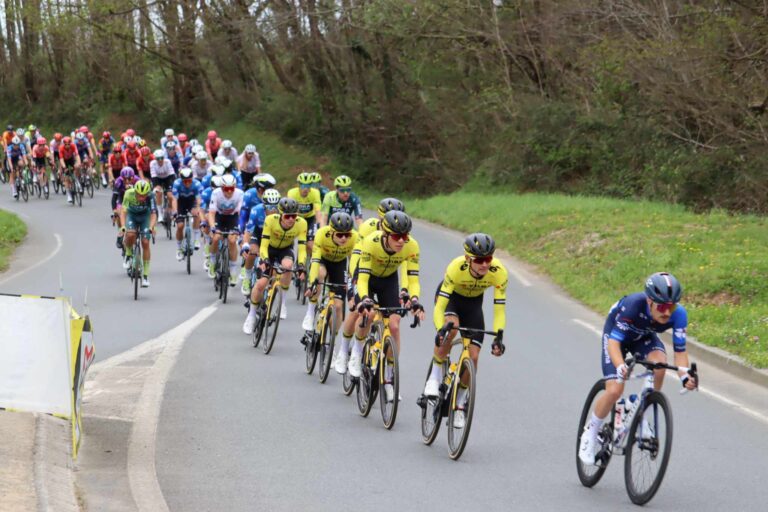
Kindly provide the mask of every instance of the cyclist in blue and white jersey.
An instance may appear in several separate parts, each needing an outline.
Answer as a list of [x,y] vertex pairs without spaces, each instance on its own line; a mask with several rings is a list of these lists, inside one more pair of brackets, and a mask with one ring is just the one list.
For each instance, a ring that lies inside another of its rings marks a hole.
[[12,195],[14,199],[18,198],[18,192],[15,185],[16,173],[21,171],[21,167],[28,166],[27,156],[28,152],[25,144],[20,139],[18,136],[14,136],[10,144],[7,145],[6,152],[7,160],[10,170],[10,179]]
[[164,131],[164,135],[160,141],[160,147],[165,149],[167,142],[172,141],[177,145],[179,144],[179,139],[175,136],[173,128],[169,128]]
[[180,261],[185,257],[182,251],[182,242],[185,223],[185,216],[188,212],[192,214],[193,218],[193,237],[194,249],[198,250],[200,246],[199,236],[200,224],[200,220],[198,216],[198,209],[200,205],[203,191],[202,185],[198,180],[194,179],[191,169],[185,167],[180,170],[180,177],[175,180],[172,187],[173,201],[173,211],[176,212],[176,222],[177,260]]
[[251,183],[252,186],[245,192],[244,197],[243,207],[241,211],[240,222],[241,233],[243,231],[248,220],[251,211],[254,207],[262,202],[262,198],[266,190],[276,187],[276,179],[270,174],[264,173],[255,176]]
[[208,187],[203,186],[204,189],[201,198],[200,221],[201,232],[203,240],[203,251],[204,249],[203,268],[207,271],[208,267],[211,238],[211,230],[208,223],[207,214],[211,197],[214,191],[221,186],[221,176],[213,176]]
[[281,197],[280,193],[275,189],[268,189],[263,193],[262,201],[251,209],[245,228],[241,230],[244,234],[244,240],[241,253],[245,254],[244,274],[243,276],[241,290],[244,295],[249,296],[251,289],[251,283],[255,262],[259,252],[259,247],[264,224],[267,215],[277,213],[278,204]]
[[[646,280],[644,292],[627,295],[612,306],[603,328],[601,361],[606,390],[595,402],[595,407],[580,439],[579,458],[586,464],[595,464],[595,456],[599,444],[597,436],[606,418],[623,393],[625,380],[628,376],[628,368],[625,362],[625,354],[639,354],[641,358],[656,362],[667,362],[666,348],[657,334],[672,329],[674,354],[674,365],[688,368],[689,361],[686,349],[687,311],[679,303],[683,288],[674,276],[663,271],[652,275]],[[699,384],[687,373],[683,371],[678,373],[684,388],[692,391]],[[654,386],[657,391],[662,387],[665,370],[656,370]]]
[[171,164],[173,168],[175,173],[178,173],[182,163],[182,160],[180,152],[178,149],[178,144],[173,141],[167,141],[163,147],[165,151],[166,158]]
[[208,209],[208,224],[214,228],[209,256],[208,274],[210,278],[215,278],[215,266],[216,248],[222,236],[222,232],[228,232],[228,248],[230,277],[229,283],[233,288],[237,282],[238,274],[237,269],[238,265],[237,260],[238,256],[237,241],[239,213],[242,206],[243,191],[237,188],[235,177],[231,175],[223,175],[221,179],[221,186],[212,193]]

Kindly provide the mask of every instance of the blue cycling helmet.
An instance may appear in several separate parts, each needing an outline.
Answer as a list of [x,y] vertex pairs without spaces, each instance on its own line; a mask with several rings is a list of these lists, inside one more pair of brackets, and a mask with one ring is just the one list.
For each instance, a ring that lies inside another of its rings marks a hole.
[[647,278],[645,285],[645,292],[646,296],[656,303],[678,303],[682,294],[682,288],[678,280],[672,274],[665,272],[659,272],[653,274]]

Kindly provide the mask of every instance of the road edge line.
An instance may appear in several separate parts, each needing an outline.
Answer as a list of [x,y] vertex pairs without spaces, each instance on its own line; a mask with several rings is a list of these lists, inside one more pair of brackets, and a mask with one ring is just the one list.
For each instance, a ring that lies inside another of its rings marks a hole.
[[26,273],[27,272],[34,269],[43,264],[47,262],[54,257],[61,249],[63,245],[63,241],[61,235],[58,233],[53,233],[56,240],[56,246],[54,250],[45,258],[26,268],[20,270],[11,274],[4,276],[0,279],[0,284],[3,284],[8,281]]

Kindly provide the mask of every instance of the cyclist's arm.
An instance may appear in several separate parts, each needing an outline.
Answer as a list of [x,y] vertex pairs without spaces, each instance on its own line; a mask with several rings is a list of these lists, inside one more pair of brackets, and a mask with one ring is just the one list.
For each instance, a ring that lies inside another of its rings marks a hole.
[[362,205],[360,200],[358,196],[353,193],[352,196],[352,200],[354,208],[354,216],[357,227],[362,223],[363,219]]
[[322,206],[320,197],[320,193],[315,189],[311,190],[314,194],[310,193],[310,196],[314,195],[316,199],[312,202],[316,221],[321,223],[322,226],[323,219]]
[[362,245],[357,267],[358,277],[357,285],[358,295],[362,298],[368,296],[369,292],[369,281],[371,273],[372,256],[370,250],[371,252],[372,241],[364,240]]
[[308,282],[311,284],[317,279],[319,272],[319,268],[320,262],[322,255],[322,243],[320,238],[316,237],[316,240],[313,246],[312,255],[310,265]]
[[407,285],[408,292],[412,299],[420,297],[419,268],[419,247],[417,242],[413,239],[410,240],[415,244],[412,254],[406,259],[408,284]]
[[349,264],[349,271],[350,275],[354,275],[355,269],[357,268],[359,261],[362,247],[363,239],[361,236],[355,245],[351,254]]
[[300,265],[305,265],[307,258],[307,249],[306,251],[307,243],[307,225],[305,220],[303,226],[300,230],[298,237],[298,258],[297,263]]
[[265,222],[264,227],[260,241],[259,248],[259,256],[261,260],[266,261],[268,258],[268,249],[272,232],[272,224],[273,223],[269,222],[270,217]]
[[445,323],[445,312],[450,296],[454,289],[454,283],[450,276],[448,271],[446,271],[436,299],[435,308],[433,314],[433,322],[437,330],[441,329]]
[[330,194],[325,196],[322,202],[321,211],[321,215],[318,219],[318,223],[320,227],[324,227],[330,216],[331,201]]
[[505,315],[506,291],[508,280],[507,272],[505,268],[499,265],[494,272],[497,284],[494,287],[494,315],[493,330],[497,331],[505,329],[505,325],[506,319]]
[[176,182],[175,181],[171,190],[172,196],[172,210],[176,212],[178,212],[178,195],[179,197],[178,187]]

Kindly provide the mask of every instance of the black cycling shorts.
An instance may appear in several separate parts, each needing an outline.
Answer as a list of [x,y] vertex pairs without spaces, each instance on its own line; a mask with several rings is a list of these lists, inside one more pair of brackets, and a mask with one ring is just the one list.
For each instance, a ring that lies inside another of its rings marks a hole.
[[196,196],[182,196],[177,198],[178,211],[178,215],[183,217],[187,213],[191,211],[195,208],[197,203]]
[[45,167],[47,159],[46,157],[34,157],[34,161],[36,168],[41,168]]
[[239,214],[227,215],[223,215],[219,213],[215,213],[215,222],[217,231],[237,231],[238,229]]
[[340,290],[345,286],[346,263],[346,258],[338,262],[331,262],[321,257],[319,264],[326,268],[326,283],[340,285],[340,287],[335,287],[336,291]]
[[315,234],[318,228],[318,224],[316,221],[316,216],[311,216],[313,217],[305,218],[305,220],[307,223],[307,241],[314,241]]
[[153,188],[158,187],[162,188],[163,192],[167,192],[172,189],[174,182],[176,178],[175,175],[171,175],[167,177],[152,177],[151,180]]
[[[387,277],[376,277],[372,275],[369,277],[368,288],[368,296],[373,299],[380,307],[387,308],[393,308],[400,307],[399,282],[398,272],[395,272]],[[355,303],[359,303],[363,298],[359,295],[359,289],[356,289],[355,296]],[[382,313],[385,317],[390,315],[390,313]],[[357,271],[355,280],[357,282]]]
[[[483,294],[476,297],[466,297],[454,292],[450,296],[445,311],[445,315],[454,315],[458,317],[460,326],[469,328],[485,330],[483,307]],[[471,336],[472,344],[482,348],[484,335],[481,333],[476,333]],[[435,296],[435,303],[442,284],[442,280],[438,285]]]

